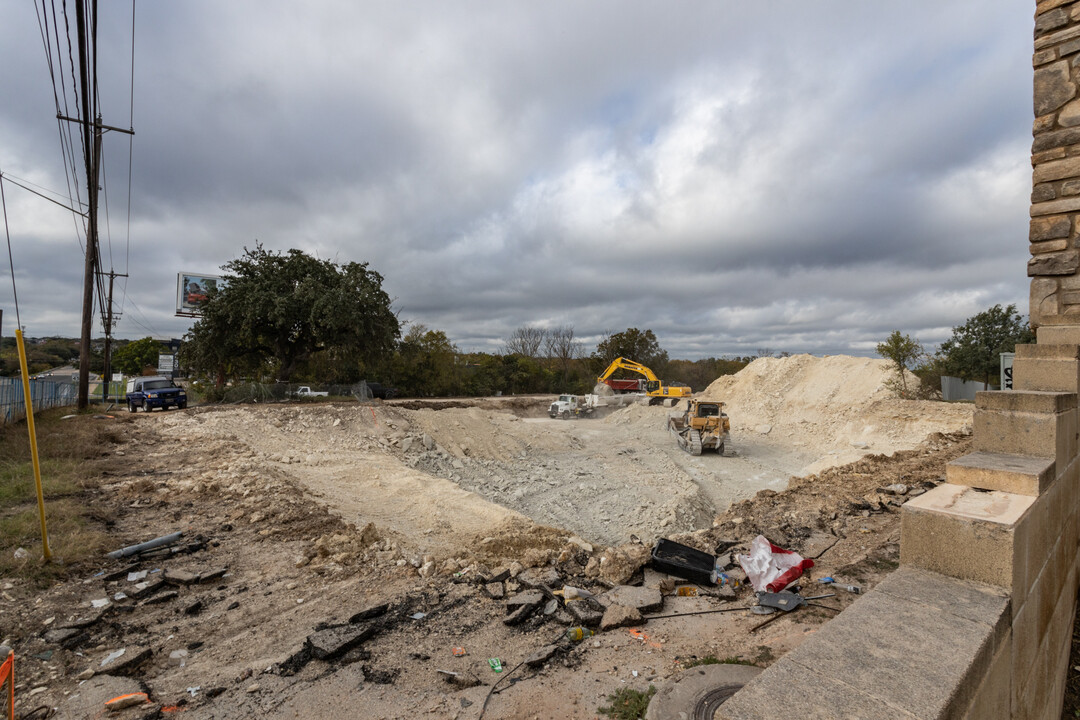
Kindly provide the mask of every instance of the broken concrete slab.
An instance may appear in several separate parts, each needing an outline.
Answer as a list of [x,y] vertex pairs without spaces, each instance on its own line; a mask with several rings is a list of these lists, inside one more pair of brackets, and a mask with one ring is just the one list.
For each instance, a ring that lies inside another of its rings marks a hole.
[[604,609],[617,605],[636,609],[640,613],[654,612],[663,608],[663,597],[659,588],[624,586],[618,586],[600,595],[596,599]]
[[560,647],[558,644],[550,644],[539,649],[531,655],[524,661],[527,666],[532,667],[540,667],[549,660],[559,651]]
[[536,612],[538,605],[521,605],[503,619],[503,623],[508,626],[516,625],[522,622]]
[[152,657],[152,650],[148,648],[138,649],[135,648],[131,649],[126,649],[123,655],[118,656],[111,660],[95,668],[96,672],[112,675],[123,676],[128,675]]
[[555,568],[549,566],[541,568],[529,568],[520,573],[516,579],[525,586],[532,588],[548,587],[550,588],[562,586],[562,577]]
[[175,585],[191,585],[200,582],[200,574],[178,569],[169,569],[164,571],[163,580],[166,582]]
[[172,600],[178,597],[179,593],[174,590],[164,591],[150,597],[141,604],[144,605],[161,604]]
[[154,580],[141,582],[125,590],[126,594],[131,598],[138,599],[148,597],[162,589],[165,583],[159,578]]
[[350,616],[348,620],[349,624],[354,624],[364,620],[380,616],[386,613],[389,608],[389,603],[373,605]]
[[575,623],[590,627],[595,627],[599,625],[603,617],[603,613],[588,606],[582,603],[572,603],[564,608],[574,619]]
[[838,542],[839,538],[827,532],[816,530],[802,543],[801,555],[806,558],[816,559]]
[[609,606],[602,616],[600,623],[600,629],[604,631],[621,627],[627,627],[642,624],[644,620],[641,614],[636,608],[614,604]]
[[90,627],[100,621],[104,615],[106,611],[98,611],[79,617],[72,621],[59,625],[59,629],[67,629],[71,628],[78,629],[82,629]]
[[373,635],[375,629],[373,625],[369,624],[364,626],[348,625],[330,628],[314,633],[306,638],[305,647],[310,651],[311,657],[321,660],[331,660],[344,654]]
[[545,596],[542,592],[534,590],[531,590],[518,593],[506,600],[507,609],[512,612],[522,606],[538,606],[545,600]]
[[211,582],[222,578],[227,572],[226,568],[217,569],[205,572],[199,575],[198,583],[204,583]]
[[46,643],[60,645],[61,647],[69,649],[77,645],[84,635],[83,630],[76,628],[57,628],[46,632],[43,639]]

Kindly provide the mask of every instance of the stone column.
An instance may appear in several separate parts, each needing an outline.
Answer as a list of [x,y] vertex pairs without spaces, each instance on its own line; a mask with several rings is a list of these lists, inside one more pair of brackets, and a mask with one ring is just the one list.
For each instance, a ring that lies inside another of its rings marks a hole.
[[1073,0],[1044,0],[1037,3],[1033,63],[1034,67],[1033,188],[1031,199],[1030,250],[1032,257],[1028,264],[1028,274],[1031,279],[1030,318],[1037,329],[1039,344],[1080,343],[1080,182],[1080,92],[1080,2]]

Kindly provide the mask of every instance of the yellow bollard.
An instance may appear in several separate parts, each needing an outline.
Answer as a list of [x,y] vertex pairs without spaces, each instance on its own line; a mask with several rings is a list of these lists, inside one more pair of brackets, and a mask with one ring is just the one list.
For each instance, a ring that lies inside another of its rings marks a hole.
[[30,442],[34,475],[38,502],[44,559],[51,562],[51,552],[49,547],[46,526],[45,510],[35,429],[31,394],[26,355],[23,337],[21,329],[16,329],[15,333],[17,342],[24,393],[24,398]]

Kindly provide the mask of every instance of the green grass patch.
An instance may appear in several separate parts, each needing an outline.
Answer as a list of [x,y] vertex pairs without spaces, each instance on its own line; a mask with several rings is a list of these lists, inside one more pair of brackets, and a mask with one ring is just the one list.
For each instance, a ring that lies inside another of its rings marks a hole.
[[[87,490],[96,485],[99,472],[93,461],[112,454],[112,446],[121,440],[122,434],[113,420],[96,420],[86,414],[67,420],[60,419],[72,411],[67,408],[35,413],[37,441],[48,534],[52,563],[44,563],[40,523],[29,436],[25,421],[0,427],[0,576],[23,578],[39,584],[63,576],[72,565],[101,553],[107,545],[107,537],[98,524],[90,519]],[[25,557],[15,557],[18,548],[26,550]]]
[[598,708],[598,713],[609,716],[615,720],[639,720],[643,718],[651,699],[656,692],[656,688],[650,684],[648,691],[641,691],[630,688],[622,688],[607,697],[610,706]]
[[[36,502],[36,487],[31,459],[23,461],[11,460],[0,461],[0,508],[10,507],[25,502]],[[77,493],[82,489],[79,479],[79,463],[73,460],[50,460],[42,460],[40,464],[43,493],[47,498],[69,496]]]

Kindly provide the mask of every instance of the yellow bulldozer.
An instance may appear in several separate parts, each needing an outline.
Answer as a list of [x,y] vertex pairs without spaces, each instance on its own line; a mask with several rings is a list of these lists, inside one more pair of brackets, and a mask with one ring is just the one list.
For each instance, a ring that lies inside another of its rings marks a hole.
[[697,456],[701,455],[704,450],[714,450],[719,454],[723,454],[726,443],[729,439],[730,423],[727,414],[723,412],[724,403],[689,399],[686,408],[682,414],[671,414],[668,419],[668,429],[675,437],[680,447],[691,454]]

